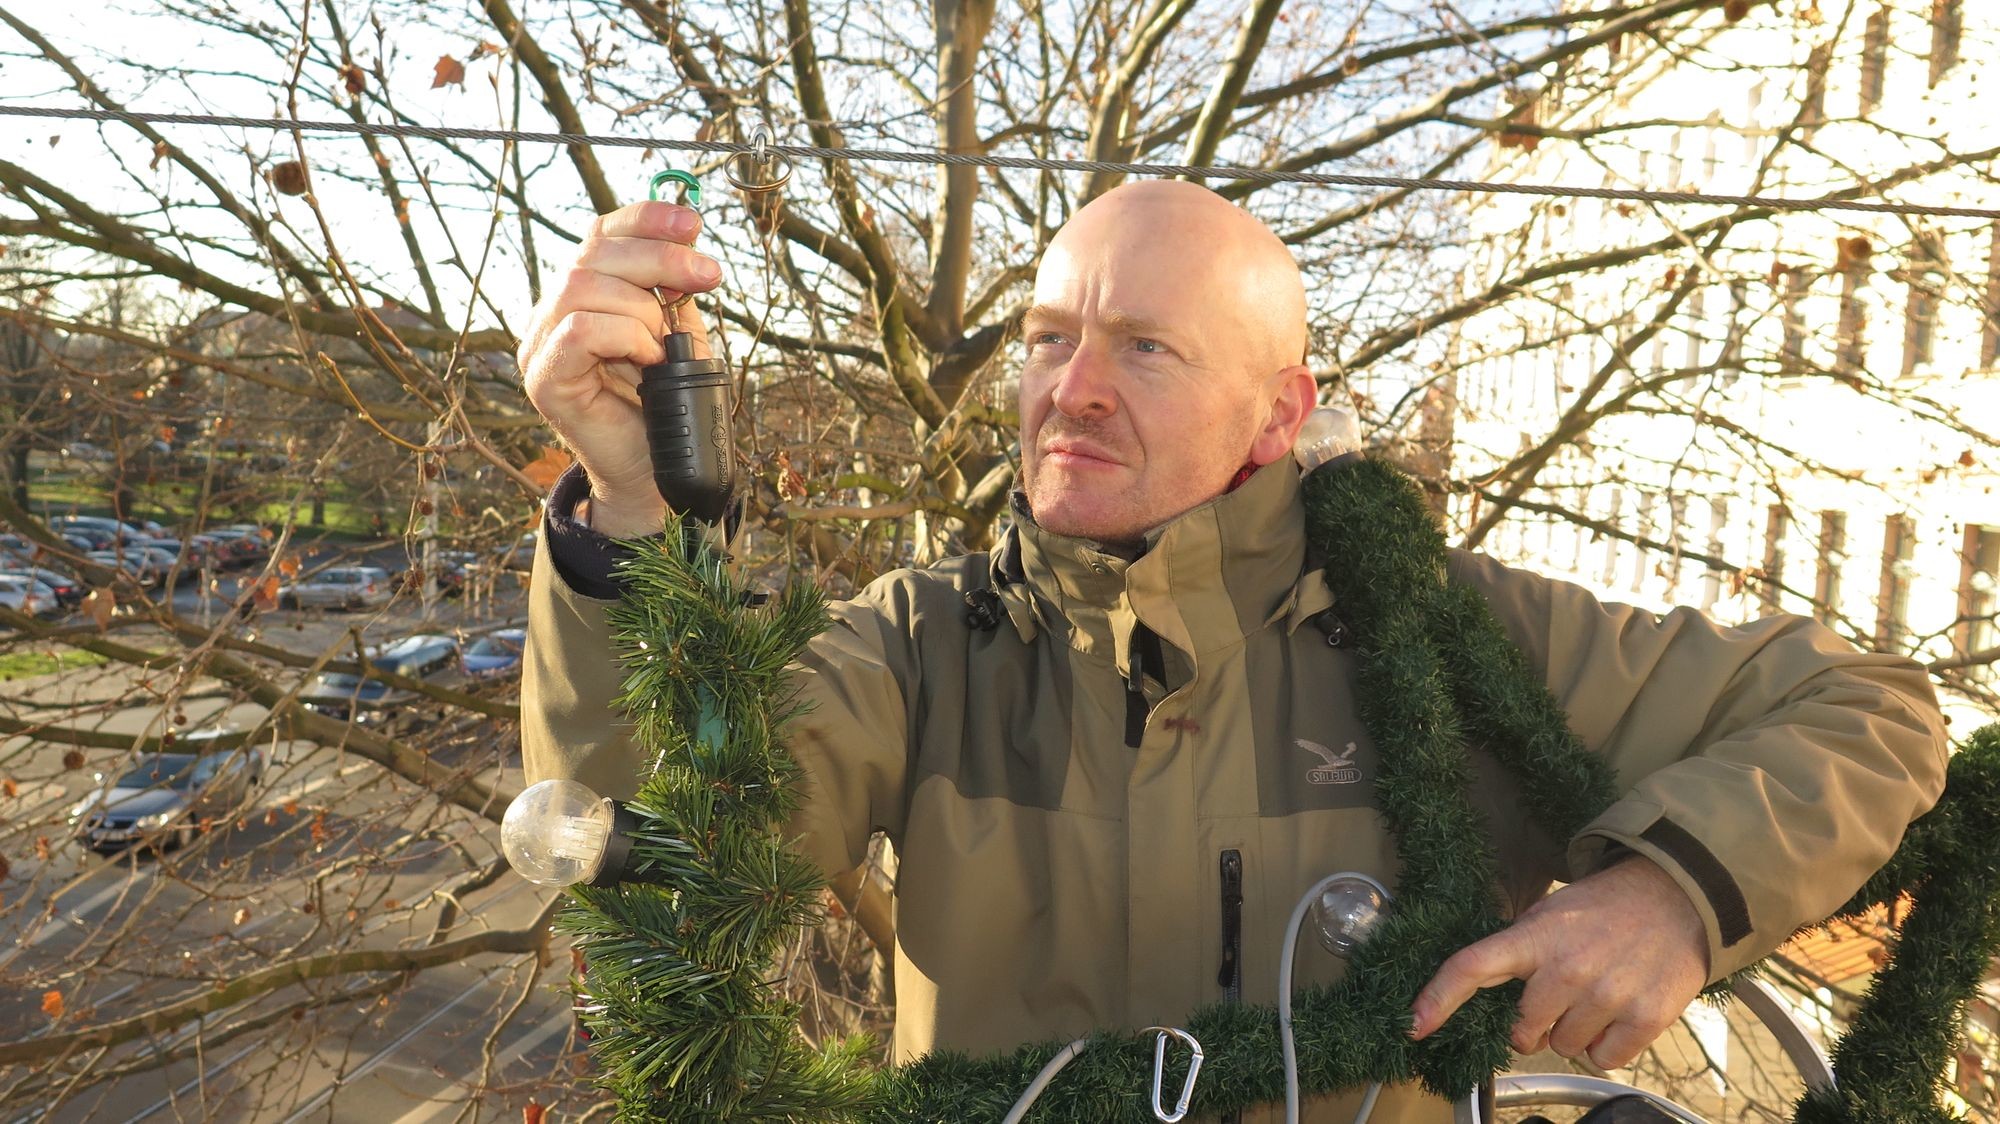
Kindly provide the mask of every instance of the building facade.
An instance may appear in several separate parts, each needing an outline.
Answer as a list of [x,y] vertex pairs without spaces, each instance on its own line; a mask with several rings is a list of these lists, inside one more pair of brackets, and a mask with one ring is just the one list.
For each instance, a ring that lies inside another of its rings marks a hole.
[[[2000,631],[2000,224],[1990,217],[1488,195],[1470,199],[1465,292],[1503,294],[1457,327],[1436,390],[1451,402],[1451,516],[1470,542],[1495,555],[1651,608],[1688,603],[1730,621],[1781,611],[1814,615],[1863,645],[1915,655],[1941,674],[1959,730],[1992,719]],[[1487,178],[1546,184],[2000,209],[1994,154],[2000,143],[2000,85],[1982,92],[1979,73],[2000,39],[2000,10],[1959,0],[1786,0],[1784,4],[1708,8],[1667,35],[1610,43],[1567,73],[1545,75],[1496,126]]]

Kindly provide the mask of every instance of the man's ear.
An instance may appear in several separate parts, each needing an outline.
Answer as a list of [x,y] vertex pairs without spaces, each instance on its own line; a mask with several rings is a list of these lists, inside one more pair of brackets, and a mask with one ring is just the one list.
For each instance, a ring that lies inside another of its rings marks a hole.
[[1309,369],[1302,365],[1294,365],[1281,370],[1269,380],[1269,411],[1264,425],[1254,436],[1248,460],[1254,466],[1261,467],[1289,455],[1308,415],[1317,403],[1317,385]]

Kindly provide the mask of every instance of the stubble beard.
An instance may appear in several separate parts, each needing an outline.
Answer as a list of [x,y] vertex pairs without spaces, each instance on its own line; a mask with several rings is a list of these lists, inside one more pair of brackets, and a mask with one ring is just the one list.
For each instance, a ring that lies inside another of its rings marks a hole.
[[1112,428],[1097,420],[1073,418],[1055,411],[1046,418],[1036,437],[1037,458],[1024,465],[1023,490],[1039,527],[1054,534],[1103,543],[1136,542],[1148,527],[1148,496],[1142,486],[1117,488],[1104,481],[1095,486],[1062,472],[1051,470],[1043,463],[1046,445],[1058,439],[1080,440],[1098,446],[1128,465],[1131,461],[1130,442]]

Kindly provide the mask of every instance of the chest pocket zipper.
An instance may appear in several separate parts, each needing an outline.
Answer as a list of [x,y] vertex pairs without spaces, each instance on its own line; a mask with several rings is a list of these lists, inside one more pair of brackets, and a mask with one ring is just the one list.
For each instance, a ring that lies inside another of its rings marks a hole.
[[[1241,929],[1243,894],[1243,862],[1240,849],[1224,849],[1220,854],[1220,895],[1222,934],[1222,947],[1218,982],[1222,989],[1224,1000],[1230,1003],[1240,1002],[1242,977],[1241,948]],[[1220,1124],[1238,1124],[1240,1117],[1236,1112],[1222,1116]]]

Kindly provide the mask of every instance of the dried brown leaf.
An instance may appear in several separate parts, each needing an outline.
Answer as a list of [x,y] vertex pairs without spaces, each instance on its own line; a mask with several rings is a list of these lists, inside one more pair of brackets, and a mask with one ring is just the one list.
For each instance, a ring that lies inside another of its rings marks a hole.
[[450,55],[440,56],[434,66],[434,78],[431,89],[436,89],[447,85],[462,86],[465,78],[465,69],[463,64]]
[[270,170],[267,178],[277,192],[287,195],[296,196],[305,194],[308,188],[306,167],[298,161],[286,161],[273,166]]
[[58,1019],[62,1017],[65,1009],[64,997],[60,991],[51,989],[46,991],[42,997],[41,1008],[42,1012],[51,1019]]
[[79,606],[83,614],[90,618],[100,630],[108,628],[114,616],[116,605],[115,594],[109,589],[97,589],[91,591]]

